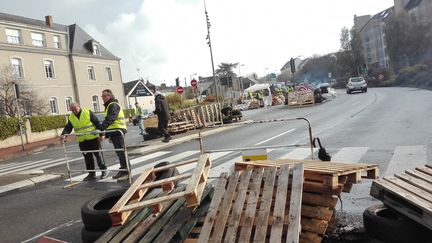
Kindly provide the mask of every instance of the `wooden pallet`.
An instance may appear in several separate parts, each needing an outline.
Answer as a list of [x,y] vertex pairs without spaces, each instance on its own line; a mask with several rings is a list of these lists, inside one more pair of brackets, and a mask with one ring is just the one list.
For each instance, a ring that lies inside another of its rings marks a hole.
[[[107,230],[95,243],[116,242],[180,242],[186,239],[192,231],[194,226],[203,219],[209,207],[214,190],[213,186],[207,185],[202,194],[200,205],[195,208],[188,208],[186,205],[186,200],[182,198],[172,201],[163,202],[164,206],[160,212],[156,215],[152,214],[152,209],[147,207],[142,209],[134,210],[129,219],[122,225],[114,226]],[[151,199],[171,194],[184,190],[185,186],[182,185],[169,192],[163,192],[153,191],[145,196],[145,199]]]
[[[185,197],[188,207],[194,207],[198,205],[207,180],[208,174],[211,166],[210,155],[208,154],[202,154],[197,162],[196,160],[174,163],[169,165],[156,168],[150,168],[144,171],[113,207],[109,212],[112,224],[115,225],[123,224],[126,220],[132,211],[138,209],[146,207],[151,207],[154,213],[160,212],[163,206],[163,202],[176,200],[176,199]],[[169,195],[163,196],[157,198],[140,201],[145,193],[149,188],[160,187],[165,191],[171,191],[174,187],[174,182],[189,179],[190,179],[188,185],[184,191],[174,193]],[[154,179],[156,172],[163,171],[167,169],[177,167],[192,163],[196,163],[196,167],[192,173],[186,173],[161,180],[153,181],[149,182],[149,178]]]
[[333,189],[337,189],[339,186],[340,179],[344,177],[348,177],[347,185],[352,184],[359,183],[362,178],[377,179],[379,175],[379,169],[378,165],[371,164],[349,163],[335,162],[325,163],[321,161],[311,160],[303,160],[282,159],[278,160],[266,160],[258,161],[236,162],[235,165],[235,170],[243,170],[246,168],[279,166],[287,164],[293,164],[302,162],[304,163],[305,179],[309,181],[314,181],[320,183],[325,186],[329,186]]
[[[256,168],[252,170],[238,171],[232,173],[229,177],[226,173],[222,174],[218,181],[212,201],[203,226],[199,236],[198,242],[221,242],[222,240],[232,242],[247,242],[251,241],[258,242],[279,242],[289,240],[292,242],[299,242],[300,227],[303,177],[303,164],[299,163],[294,165],[290,165],[282,166],[278,171],[276,167],[268,168]],[[293,175],[290,181],[290,175]]]
[[385,177],[381,180],[375,180],[372,184],[370,194],[374,197],[380,200],[389,207],[394,209],[406,216],[432,230],[432,165],[427,165],[425,166],[416,168],[412,170],[408,170],[403,173],[394,174],[394,177]]
[[313,91],[307,90],[309,91],[300,91],[292,92],[288,93],[288,106],[293,107],[307,106],[314,105],[314,95]]
[[189,130],[195,129],[195,125],[188,122],[173,122],[175,123],[170,123],[168,126],[168,132],[171,133],[178,133],[185,132]]

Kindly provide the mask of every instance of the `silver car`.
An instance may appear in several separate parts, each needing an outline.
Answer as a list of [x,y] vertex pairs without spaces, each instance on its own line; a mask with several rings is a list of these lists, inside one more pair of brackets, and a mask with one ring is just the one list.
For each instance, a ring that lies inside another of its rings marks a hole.
[[367,92],[367,84],[364,78],[362,77],[353,77],[349,79],[347,84],[346,86],[346,90],[348,94],[350,94],[355,91]]

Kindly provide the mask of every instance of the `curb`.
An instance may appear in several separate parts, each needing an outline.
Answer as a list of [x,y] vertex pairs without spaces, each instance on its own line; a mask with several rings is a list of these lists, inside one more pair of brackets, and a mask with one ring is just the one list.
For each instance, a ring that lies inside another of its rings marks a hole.
[[43,175],[24,180],[10,184],[2,186],[0,186],[0,195],[2,195],[10,192],[15,191],[26,188],[31,187],[44,182],[54,180],[59,178],[63,176],[60,175],[48,174],[44,174],[46,175]]

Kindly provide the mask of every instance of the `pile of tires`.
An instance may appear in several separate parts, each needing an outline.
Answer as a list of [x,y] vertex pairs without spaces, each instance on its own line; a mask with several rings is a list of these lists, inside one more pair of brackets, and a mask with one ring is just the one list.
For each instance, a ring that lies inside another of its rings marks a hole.
[[[116,203],[126,191],[129,188],[121,188],[107,193],[103,195],[93,199],[85,203],[81,208],[81,215],[82,221],[84,226],[81,232],[82,243],[89,243],[94,242],[108,230],[112,226],[111,221],[108,212]],[[180,174],[176,168],[169,168],[169,169],[157,172],[156,175],[156,180],[159,180],[171,177]],[[155,165],[155,168],[164,166],[169,165],[169,162],[162,162]]]
[[369,236],[386,242],[399,243],[410,243],[417,242],[415,243],[431,242],[432,231],[406,217],[394,210],[385,206],[383,203],[369,207],[363,212],[363,220],[365,229]]

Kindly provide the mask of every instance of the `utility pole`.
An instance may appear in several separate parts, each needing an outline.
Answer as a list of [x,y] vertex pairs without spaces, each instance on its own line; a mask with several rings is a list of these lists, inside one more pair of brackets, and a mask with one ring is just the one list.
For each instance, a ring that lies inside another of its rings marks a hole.
[[212,50],[210,34],[210,26],[211,26],[206,8],[205,0],[204,1],[204,5],[206,18],[207,28],[208,33],[206,38],[208,41],[207,43],[209,47],[210,51],[212,68],[213,76],[213,81],[215,86],[216,94],[216,100],[219,104],[219,97],[218,86],[216,80],[215,74],[213,57]]
[[24,146],[23,135],[23,125],[22,118],[20,114],[19,104],[19,100],[20,96],[19,91],[18,84],[14,83],[13,82],[14,88],[16,99],[17,113],[18,119],[18,123],[20,132],[21,146],[23,151],[25,150]]

